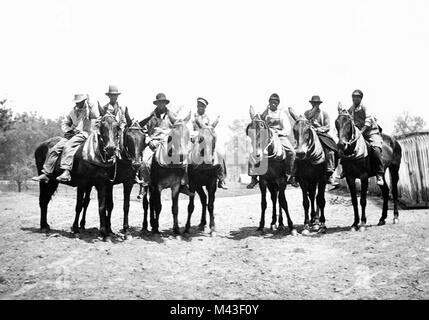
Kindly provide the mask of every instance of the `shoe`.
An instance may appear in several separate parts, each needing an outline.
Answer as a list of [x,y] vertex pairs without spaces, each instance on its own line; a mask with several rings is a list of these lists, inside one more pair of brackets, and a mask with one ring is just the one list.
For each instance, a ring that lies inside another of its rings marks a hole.
[[37,181],[47,183],[49,182],[50,178],[47,174],[43,173],[42,174],[36,177],[32,177],[33,182],[34,181]]
[[185,185],[181,185],[179,191],[179,192],[184,194],[188,196],[194,196],[195,194],[195,193],[190,191],[188,187]]
[[56,178],[56,180],[60,181],[61,182],[69,182],[71,179],[70,171],[68,170],[64,170],[64,171],[61,175]]
[[228,190],[228,188],[225,183],[224,181],[219,180],[218,183],[218,188],[225,189],[223,190]]
[[252,177],[252,182],[251,180],[250,184],[248,184],[246,188],[249,189],[253,189],[259,182],[257,178],[256,177]]
[[382,186],[384,185],[384,181],[382,176],[378,175],[377,176],[377,185]]

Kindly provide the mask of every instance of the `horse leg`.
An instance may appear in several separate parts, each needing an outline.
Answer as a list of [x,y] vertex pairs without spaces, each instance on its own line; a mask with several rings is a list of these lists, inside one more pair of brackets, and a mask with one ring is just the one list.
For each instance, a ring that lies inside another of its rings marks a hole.
[[80,186],[78,186],[77,190],[77,194],[75,210],[75,219],[71,228],[73,233],[75,234],[79,233],[79,220],[80,214],[82,210],[84,204],[85,188]]
[[58,182],[54,181],[51,181],[47,183],[41,182],[39,184],[39,204],[41,212],[40,223],[40,229],[42,232],[46,232],[50,231],[50,227],[48,223],[47,222],[47,213],[48,205],[52,197],[58,186]]
[[320,211],[320,217],[321,227],[320,232],[325,233],[327,229],[325,223],[326,221],[324,213],[325,205],[326,205],[325,194],[326,183],[324,179],[318,184],[318,190],[316,199],[318,208]]
[[90,185],[86,187],[85,192],[83,203],[83,210],[82,217],[80,223],[80,229],[84,230],[85,229],[86,219],[87,208],[88,208],[90,202],[90,198],[92,186]]
[[123,194],[124,198],[123,209],[124,214],[123,219],[123,229],[124,237],[127,238],[129,226],[129,213],[130,201],[130,197],[134,183],[135,182],[130,182],[132,183],[123,183]]
[[316,198],[316,184],[310,183],[308,189],[310,201],[311,211],[311,216],[310,225],[312,226],[312,230],[314,231],[318,231],[319,229],[319,220],[315,202]]
[[383,177],[384,183],[384,185],[380,187],[382,193],[383,201],[382,214],[378,224],[379,226],[384,225],[385,225],[385,221],[387,217],[388,209],[388,208],[389,188],[384,178]]
[[207,202],[207,197],[202,186],[198,186],[196,189],[197,192],[200,198],[200,200],[202,207],[202,211],[200,223],[198,227],[200,231],[204,231],[206,224],[206,220]]
[[147,217],[149,204],[148,197],[148,189],[149,189],[146,185],[145,188],[145,194],[143,197],[142,207],[143,206],[144,217],[142,229],[144,229],[141,231],[147,231],[148,229],[148,224]]
[[104,182],[101,184],[96,186],[98,195],[98,200],[100,227],[100,234],[103,238],[104,241],[108,235],[108,231],[106,221],[107,220],[106,213],[106,198],[107,188]]
[[150,193],[149,201],[150,213],[150,223],[152,231],[152,233],[159,233],[156,231],[158,231],[156,227],[155,229],[155,219],[156,213],[155,215],[156,200],[155,198],[156,194],[155,187]]
[[261,196],[261,215],[258,231],[262,232],[264,231],[265,219],[265,211],[267,206],[266,195],[267,186],[265,181],[261,178],[260,177],[259,188],[260,186]]
[[174,185],[171,189],[172,205],[173,225],[173,231],[175,235],[180,235],[180,231],[178,223],[178,206],[179,190],[180,184],[176,184],[178,185]]
[[287,201],[285,196],[286,182],[283,182],[279,187],[279,203],[283,210],[285,211],[287,219],[288,225],[290,231],[293,236],[297,235],[297,231],[294,226],[289,214]]
[[350,177],[346,177],[347,183],[350,191],[352,204],[353,205],[354,213],[354,222],[352,226],[351,227],[351,231],[357,231],[359,223],[359,215],[357,197],[356,190],[356,186],[355,179]]
[[[191,221],[191,217],[195,207],[194,203],[195,197],[196,196],[189,196],[188,210],[188,214],[187,221],[185,227],[184,234],[188,235],[190,233]],[[190,188],[191,192],[194,192],[193,188],[192,191]]]
[[112,229],[111,228],[111,216],[114,205],[113,200],[113,184],[109,183],[108,184],[106,190],[106,207],[107,213],[106,222],[106,226],[108,234],[108,235],[112,235],[113,233]]
[[391,175],[392,194],[394,207],[394,214],[393,223],[395,224],[399,222],[398,200],[398,191],[399,171],[399,167],[395,166],[394,168],[393,166],[389,168]]
[[[159,234],[159,216],[162,209],[161,198],[161,192],[160,187],[156,186],[151,194],[150,198],[151,206],[151,219],[152,233],[155,234]],[[152,211],[152,207],[153,205],[153,209]]]
[[361,178],[361,197],[360,201],[361,209],[361,221],[359,229],[359,231],[365,231],[366,227],[366,221],[367,223],[366,214],[367,197],[368,183],[368,178]]
[[270,227],[271,230],[273,230],[276,228],[277,218],[276,205],[277,207],[277,190],[274,190],[276,189],[272,187],[268,187],[269,190],[271,195],[272,205],[272,219]]
[[216,236],[215,222],[214,215],[214,207],[216,187],[216,180],[212,185],[207,188],[208,194],[208,209],[210,217],[210,224],[209,222],[210,232],[211,236],[214,237]]

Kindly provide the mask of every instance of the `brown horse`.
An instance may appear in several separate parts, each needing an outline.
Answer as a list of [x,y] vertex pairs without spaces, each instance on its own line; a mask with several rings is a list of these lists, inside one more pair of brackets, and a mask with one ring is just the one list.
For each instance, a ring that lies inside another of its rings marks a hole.
[[[134,183],[136,183],[136,175],[142,163],[142,155],[143,151],[146,146],[145,140],[146,136],[141,127],[137,121],[132,121],[126,108],[125,110],[126,126],[123,132],[123,141],[120,152],[121,152],[121,158],[117,160],[117,164],[116,173],[113,181],[113,185],[123,183],[123,189],[124,200],[123,205],[123,231],[125,238],[128,236],[128,230],[129,228],[128,219],[130,203],[130,196]],[[89,185],[85,191],[78,188],[78,193],[76,207],[76,214],[72,229],[73,233],[79,233],[79,229],[85,229],[86,217],[86,213],[90,200],[91,185]],[[79,215],[83,208],[83,216],[78,227]]]
[[[284,160],[276,157],[277,151],[275,153],[273,132],[270,130],[266,121],[262,119],[260,115],[255,113],[252,107],[250,107],[251,122],[246,129],[246,135],[251,138],[254,149],[253,153],[250,155],[254,157],[255,167],[258,167],[260,180],[259,185],[261,193],[261,216],[258,231],[263,232],[265,223],[265,211],[267,206],[266,195],[267,187],[270,192],[273,205],[273,212],[271,226],[272,229],[276,224],[277,219],[275,209],[278,196],[280,206],[285,211],[289,229],[292,235],[296,235],[297,233],[289,214],[285,192],[287,184],[286,173],[286,164]],[[282,217],[280,214],[278,229],[284,229]]]
[[[98,194],[100,225],[100,231],[101,235],[105,240],[111,232],[110,222],[113,205],[113,197],[112,193],[113,185],[111,181],[115,174],[116,152],[119,140],[119,125],[114,116],[108,113],[106,115],[99,105],[99,112],[101,116],[99,132],[93,132],[84,143],[80,146],[76,152],[71,173],[71,181],[63,183],[84,190],[88,190],[89,186],[95,186],[97,190]],[[50,227],[47,221],[47,209],[52,196],[56,190],[59,182],[55,178],[60,174],[59,165],[57,161],[53,176],[48,183],[40,182],[39,204],[41,211],[41,215],[40,226],[42,231],[49,231]],[[56,137],[47,140],[38,146],[35,151],[35,155],[36,165],[40,175],[49,149],[54,146],[60,139],[60,137]],[[106,162],[99,165],[83,159],[82,153],[83,147],[90,143],[94,143],[94,148]]]
[[[217,171],[222,164],[213,165],[213,161],[216,156],[215,148],[216,144],[216,138],[213,132],[214,127],[206,126],[202,126],[199,131],[199,134],[196,138],[189,157],[188,173],[189,181],[189,187],[191,192],[196,191],[200,198],[202,209],[201,220],[199,226],[199,230],[204,230],[206,223],[206,212],[208,207],[210,218],[210,233],[213,237],[216,235],[214,215],[214,207],[215,195],[217,188],[217,181],[218,176]],[[191,217],[194,210],[194,200],[195,196],[189,196],[188,213],[188,217],[184,233],[189,234],[191,223]],[[202,187],[206,186],[207,195]]]
[[[341,162],[351,196],[354,212],[354,222],[351,228],[354,231],[358,229],[364,232],[366,225],[366,215],[365,211],[367,200],[368,181],[370,177],[375,176],[376,172],[372,166],[370,149],[360,131],[355,125],[353,120],[350,114],[339,106],[338,109],[339,114],[335,124],[338,134],[339,139],[338,144]],[[388,167],[391,177],[392,192],[394,207],[394,216],[393,223],[397,223],[399,215],[398,208],[398,192],[397,188],[399,179],[399,171],[401,160],[401,148],[398,142],[388,135],[383,134],[382,161],[385,171]],[[384,225],[387,217],[389,192],[389,189],[383,173],[384,186],[380,186],[382,192],[383,200],[382,216],[379,221],[378,225]],[[360,218],[358,208],[355,179],[360,179],[361,183],[361,199],[360,201],[362,213]]]
[[[325,203],[325,190],[327,182],[327,177],[325,173],[326,160],[323,148],[316,132],[311,126],[309,121],[303,116],[298,116],[289,108],[292,117],[295,121],[293,128],[293,132],[296,143],[296,163],[298,180],[302,191],[304,212],[305,216],[304,223],[304,229],[302,234],[308,235],[311,226],[314,231],[326,232],[325,217],[324,213]],[[308,213],[311,204],[311,220],[310,222]],[[319,230],[319,211],[320,213],[320,221],[321,225]],[[315,208],[315,200],[316,198],[317,208]]]
[[[181,182],[185,175],[188,153],[188,146],[190,139],[189,129],[185,126],[190,119],[191,113],[190,113],[184,120],[176,120],[172,126],[171,131],[169,132],[166,144],[161,144],[152,159],[151,169],[150,197],[150,221],[153,234],[159,234],[159,216],[162,209],[161,198],[161,193],[163,189],[170,188],[172,201],[173,227],[173,232],[177,235],[181,234],[178,223],[178,200]],[[157,154],[164,159],[168,159],[168,163],[158,163]]]

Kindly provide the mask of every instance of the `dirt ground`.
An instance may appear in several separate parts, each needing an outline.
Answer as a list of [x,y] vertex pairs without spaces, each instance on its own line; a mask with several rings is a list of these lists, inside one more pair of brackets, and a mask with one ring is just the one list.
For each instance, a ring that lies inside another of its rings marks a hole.
[[[95,194],[88,211],[87,230],[76,238],[69,230],[74,217],[75,190],[62,186],[50,204],[48,219],[52,229],[49,234],[39,233],[39,213],[37,193],[31,190],[23,193],[0,192],[0,298],[5,299],[429,299],[429,210],[401,210],[399,224],[392,224],[392,212],[390,210],[386,226],[376,227],[381,212],[380,199],[371,197],[368,202],[368,229],[364,232],[349,232],[353,219],[353,212],[347,193],[327,193],[327,234],[319,234],[291,236],[289,232],[269,231],[271,204],[267,211],[265,235],[256,232],[260,214],[260,197],[257,191],[238,190],[226,192],[220,189],[215,205],[217,236],[212,238],[207,231],[199,232],[196,227],[200,218],[200,207],[198,199],[192,222],[191,238],[174,237],[172,231],[171,202],[164,200],[160,220],[161,238],[141,234],[142,215],[141,202],[136,200],[137,188],[134,187],[130,212],[131,239],[123,240],[120,233],[122,226],[122,187],[115,187],[115,207],[112,219],[112,228],[117,234],[111,243],[99,240],[97,229],[99,224]],[[301,233],[303,220],[302,198],[299,189],[291,188],[286,194],[293,221]],[[185,224],[187,201],[182,195],[179,205],[179,220],[182,231]],[[164,190],[163,198],[168,200],[169,192]]]

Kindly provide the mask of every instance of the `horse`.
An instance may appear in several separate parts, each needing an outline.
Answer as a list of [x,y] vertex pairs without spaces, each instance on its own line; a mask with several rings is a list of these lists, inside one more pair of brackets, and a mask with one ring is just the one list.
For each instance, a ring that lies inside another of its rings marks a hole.
[[[289,108],[290,113],[294,121],[293,132],[296,143],[296,161],[298,180],[301,188],[303,199],[304,214],[305,214],[303,235],[308,235],[311,227],[315,231],[326,232],[325,217],[324,213],[325,203],[325,190],[327,182],[327,177],[325,173],[326,157],[322,145],[316,132],[307,119],[303,115],[297,116],[291,108]],[[311,204],[311,220],[309,220],[309,210]],[[317,207],[315,210],[315,200],[316,199]],[[321,224],[319,230],[319,220]],[[319,217],[319,210],[320,212],[320,220]]]
[[[193,147],[189,156],[188,172],[189,184],[189,188],[191,192],[197,192],[200,198],[202,209],[201,220],[199,226],[199,230],[203,231],[207,223],[206,220],[206,212],[208,207],[210,218],[209,228],[211,236],[216,236],[214,213],[214,208],[215,194],[217,189],[218,167],[222,164],[213,165],[216,155],[215,149],[216,143],[216,138],[213,131],[216,126],[202,126],[197,120],[197,123],[200,127],[199,133],[195,140]],[[194,210],[194,200],[195,196],[190,196],[189,198],[187,223],[186,224],[184,233],[189,234],[191,223],[191,217]],[[206,186],[207,195],[202,187]]]
[[[354,222],[350,229],[353,231],[364,231],[366,227],[366,215],[365,211],[367,200],[368,180],[377,174],[371,164],[371,155],[369,151],[369,147],[362,134],[355,124],[350,114],[339,105],[338,108],[338,116],[335,123],[339,139],[338,144],[341,162],[351,196],[354,212]],[[394,209],[394,215],[393,224],[399,223],[398,201],[398,191],[399,171],[402,153],[401,147],[397,141],[388,135],[382,134],[383,139],[382,152],[382,160],[384,171],[388,168],[391,176],[391,180]],[[383,177],[384,185],[380,186],[383,199],[382,214],[377,226],[385,225],[387,216],[389,192],[389,188],[386,182],[384,172]],[[355,180],[360,178],[361,186],[361,197],[360,202],[362,214],[360,218],[358,208],[356,187]],[[359,227],[359,218],[361,224]]]
[[[280,207],[285,211],[287,218],[288,226],[290,231],[293,236],[297,235],[297,232],[290,217],[285,192],[287,185],[285,156],[280,143],[275,143],[274,133],[270,130],[266,121],[262,119],[260,114],[256,114],[251,106],[250,111],[251,122],[246,128],[246,135],[249,136],[255,149],[251,155],[254,156],[254,162],[261,171],[259,175],[260,179],[259,184],[261,195],[261,216],[258,231],[263,232],[265,223],[265,211],[267,206],[266,197],[266,193],[267,187],[270,192],[273,205],[273,212],[271,226],[272,230],[276,224],[276,203],[278,194]],[[284,230],[282,215],[280,213],[278,230]],[[284,156],[277,157],[278,153]]]
[[[93,132],[81,146],[79,146],[74,156],[73,166],[71,172],[71,181],[62,183],[71,186],[76,187],[80,190],[88,190],[89,186],[95,186],[98,194],[98,201],[100,225],[100,233],[105,241],[111,232],[110,221],[113,207],[112,180],[115,174],[116,168],[116,151],[118,147],[119,137],[119,125],[114,116],[104,112],[100,105],[98,105],[100,116],[99,128],[98,132]],[[39,182],[39,204],[41,212],[40,227],[41,231],[47,232],[51,229],[47,221],[47,213],[48,205],[60,182],[55,179],[60,173],[58,160],[53,175],[53,177],[47,183],[43,182]],[[53,147],[61,138],[55,137],[45,141],[38,146],[35,151],[35,156],[36,166],[39,174],[41,174],[44,162],[46,158],[49,148]],[[99,163],[94,163],[84,159],[83,154],[83,148],[90,146],[87,144],[91,144],[101,159],[104,159]],[[77,201],[83,203],[83,200],[79,199]]]
[[[123,229],[124,237],[127,238],[129,226],[128,220],[130,201],[130,196],[134,183],[136,183],[136,174],[140,167],[142,162],[142,153],[146,145],[145,141],[146,137],[138,121],[132,121],[129,115],[128,108],[125,108],[125,113],[126,125],[123,132],[121,156],[117,161],[117,165],[115,177],[113,183],[114,185],[122,183],[123,187],[124,202],[123,205]],[[86,213],[90,200],[90,193],[92,188],[89,184],[85,190],[78,188],[78,193],[76,207],[76,214],[72,229],[73,233],[79,233],[79,229],[85,229],[86,217]],[[79,215],[83,207],[83,216],[78,227]]]
[[[186,125],[190,118],[191,113],[184,119],[177,119],[172,126],[170,131],[167,136],[167,143],[161,144],[157,149],[152,158],[150,177],[151,182],[149,187],[150,193],[150,198],[149,202],[150,208],[150,221],[152,229],[152,233],[155,235],[159,234],[159,216],[162,209],[161,196],[162,189],[171,188],[173,224],[173,231],[175,235],[180,235],[180,231],[178,223],[178,201],[181,182],[185,175],[186,171],[186,165],[188,154],[188,146],[190,138],[189,130]],[[142,231],[146,231],[144,227]]]

